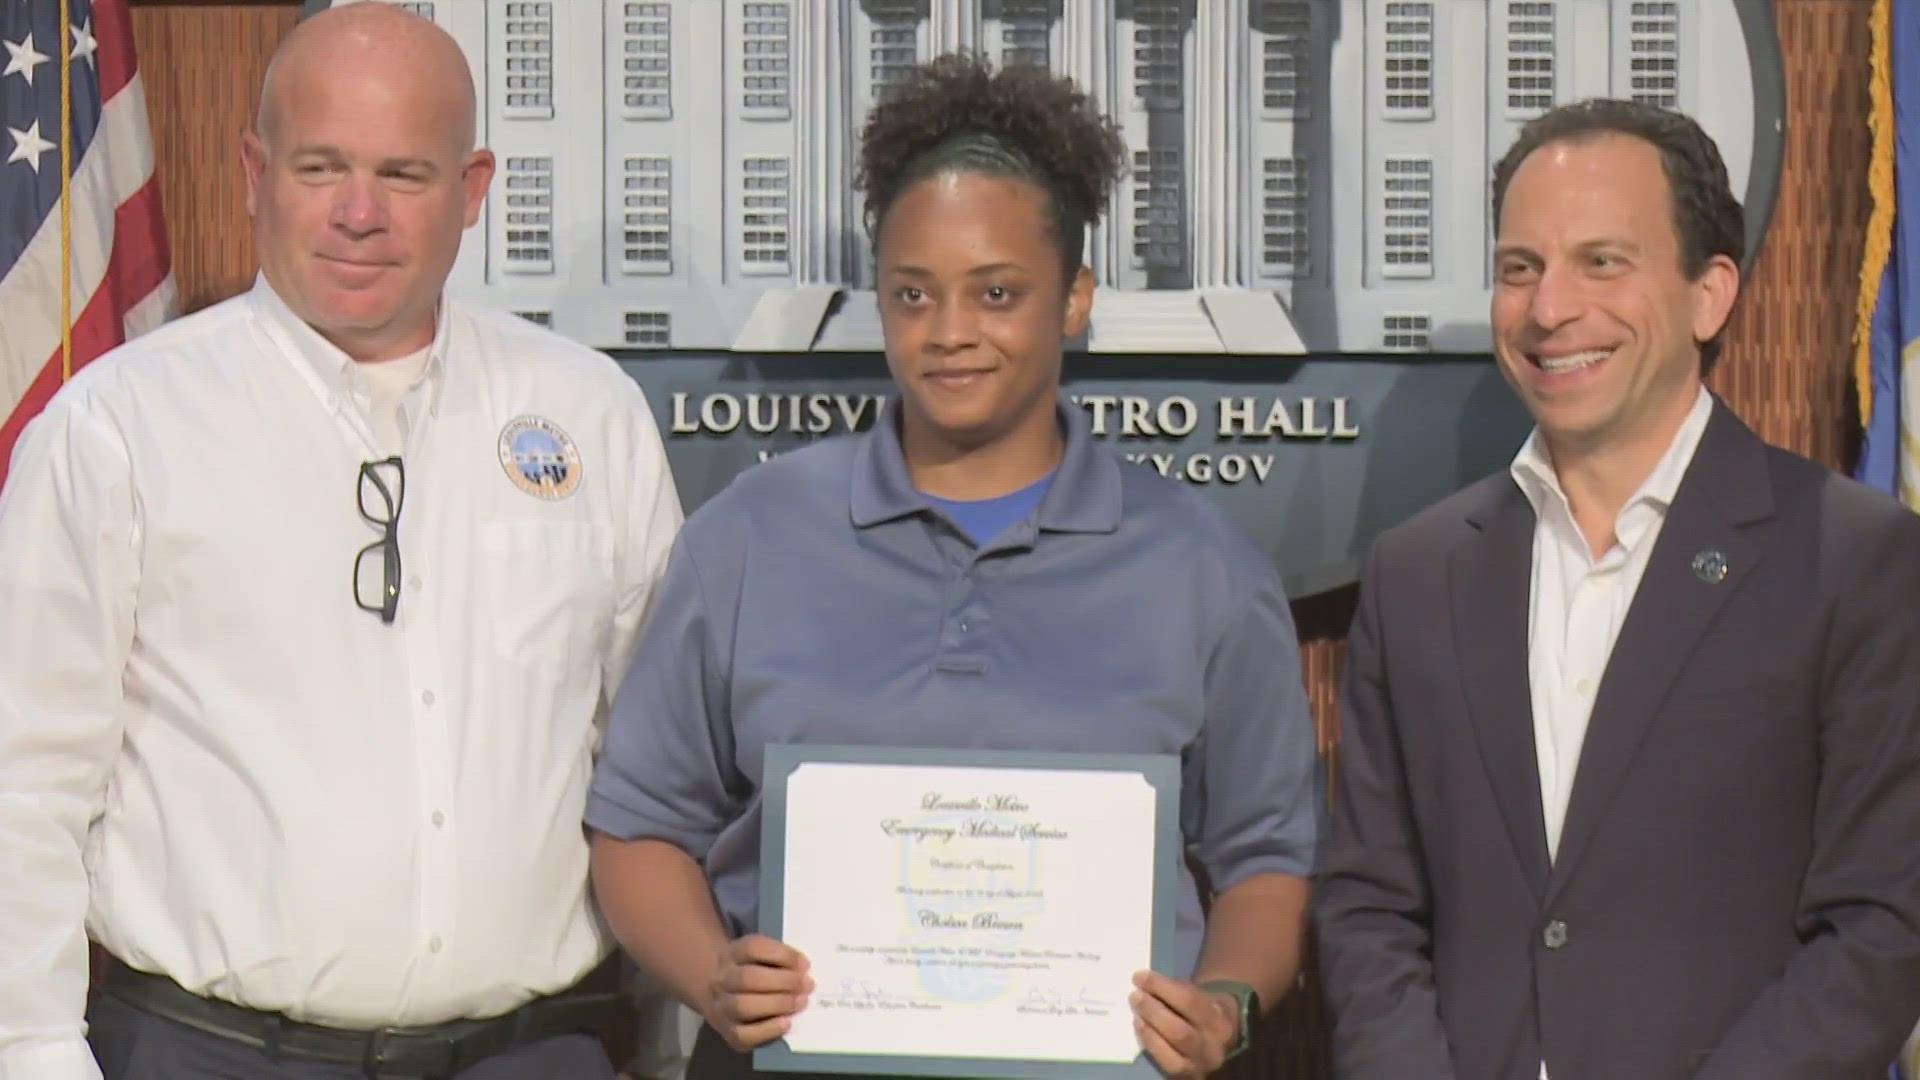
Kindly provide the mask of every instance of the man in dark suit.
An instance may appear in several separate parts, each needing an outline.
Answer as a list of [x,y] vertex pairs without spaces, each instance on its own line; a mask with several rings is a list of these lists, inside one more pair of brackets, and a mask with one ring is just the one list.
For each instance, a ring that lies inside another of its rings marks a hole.
[[1874,492],[1763,442],[1701,385],[1738,290],[1744,225],[1715,144],[1688,118],[1648,106],[1600,100],[1562,107],[1529,124],[1495,172],[1496,272],[1492,318],[1498,362],[1538,425],[1509,472],[1481,481],[1379,538],[1366,569],[1350,642],[1338,797],[1315,899],[1339,1077],[1361,1080],[1867,1080],[1880,1077],[1920,1011],[1920,518]]

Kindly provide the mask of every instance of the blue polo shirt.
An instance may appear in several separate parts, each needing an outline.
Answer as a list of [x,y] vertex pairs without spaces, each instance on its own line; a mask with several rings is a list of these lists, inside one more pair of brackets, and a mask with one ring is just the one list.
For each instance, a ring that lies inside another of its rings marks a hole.
[[[1290,610],[1276,568],[1218,508],[1187,486],[1130,465],[1091,439],[1084,411],[1062,401],[1066,452],[1037,508],[984,546],[975,545],[911,484],[891,408],[871,430],[790,452],[746,471],[691,516],[679,534],[631,669],[617,695],[586,811],[587,824],[616,838],[668,840],[703,863],[722,916],[735,935],[756,931],[763,750],[781,742],[1179,755],[1183,767],[1180,823],[1187,846],[1218,890],[1263,871],[1306,876],[1312,866],[1322,783]],[[1204,931],[1196,885],[1183,863],[1176,920],[1177,977],[1192,975]]]

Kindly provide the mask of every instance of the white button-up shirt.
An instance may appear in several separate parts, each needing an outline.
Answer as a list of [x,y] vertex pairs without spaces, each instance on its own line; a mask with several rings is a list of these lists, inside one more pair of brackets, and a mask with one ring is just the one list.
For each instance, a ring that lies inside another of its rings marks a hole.
[[[391,626],[355,603],[354,557],[381,534],[358,511],[359,466],[388,454],[368,417],[369,385],[352,361],[298,320],[263,281],[249,293],[145,335],[81,371],[22,436],[0,504],[0,1003],[0,1080],[77,1080],[99,1076],[82,1036],[88,933],[135,968],[166,974],[193,992],[337,1027],[410,1025],[497,1014],[576,982],[613,948],[590,903],[583,806],[601,726],[682,515],[655,423],[640,388],[610,359],[507,314],[447,301],[419,384],[401,398],[404,470],[399,607]],[[362,596],[377,604],[381,574],[377,552]]]
[[1537,428],[1512,462],[1510,473],[1532,505],[1536,516],[1531,568],[1528,660],[1536,755],[1549,857],[1555,858],[1595,695],[1671,504],[1702,437],[1712,410],[1712,396],[1703,388],[1668,449],[1616,517],[1613,545],[1596,558],[1580,531]]

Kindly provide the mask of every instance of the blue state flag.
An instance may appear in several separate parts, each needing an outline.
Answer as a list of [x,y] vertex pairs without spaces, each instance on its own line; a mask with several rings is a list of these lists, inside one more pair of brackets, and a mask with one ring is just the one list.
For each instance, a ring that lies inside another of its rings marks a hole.
[[1878,0],[1876,7],[1875,165],[1872,180],[1875,205],[1862,284],[1875,290],[1864,340],[1865,355],[1857,373],[1866,431],[1856,477],[1920,510],[1920,1]]

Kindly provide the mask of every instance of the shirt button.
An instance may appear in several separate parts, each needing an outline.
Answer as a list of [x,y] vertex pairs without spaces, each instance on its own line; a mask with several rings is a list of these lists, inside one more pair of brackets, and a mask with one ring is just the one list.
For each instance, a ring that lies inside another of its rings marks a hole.
[[444,826],[445,820],[444,812],[436,811],[432,815],[431,821],[434,827],[439,828]]
[[427,706],[432,706],[435,701],[435,694],[430,690],[422,691],[421,698],[422,703]]
[[442,939],[436,935],[430,939],[428,945],[429,951],[436,954],[440,952],[442,948]]
[[1583,696],[1592,693],[1595,684],[1591,678],[1582,678],[1577,682],[1576,687],[1577,692]]
[[422,587],[422,581],[418,574],[410,576],[408,583],[408,588],[412,591],[417,593]]
[[1542,943],[1548,950],[1558,950],[1566,945],[1568,938],[1568,929],[1563,920],[1554,919],[1549,921],[1542,930]]
[[963,618],[958,621],[958,629],[963,633],[968,632],[970,626],[969,621]]

